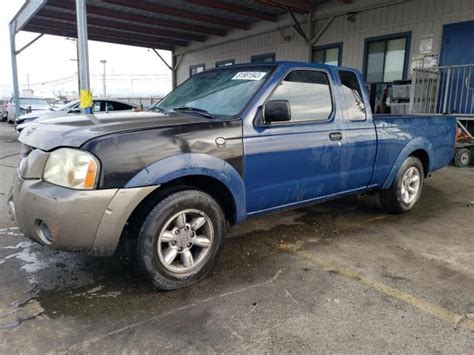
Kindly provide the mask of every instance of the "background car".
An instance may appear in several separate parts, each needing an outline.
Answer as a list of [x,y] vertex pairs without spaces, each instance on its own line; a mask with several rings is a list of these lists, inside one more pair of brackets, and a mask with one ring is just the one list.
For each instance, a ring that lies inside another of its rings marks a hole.
[[8,99],[0,99],[0,115],[1,121],[2,121],[6,120],[7,116],[7,112]]
[[[42,112],[50,112],[52,109],[48,102],[45,99],[36,97],[20,97],[20,112],[22,115],[30,113],[34,114],[38,114]],[[16,107],[15,102],[13,96],[9,102],[7,106],[7,121],[10,123],[14,123],[16,120]]]
[[[75,100],[64,105],[55,111],[32,113],[20,116],[16,121],[16,129],[18,133],[29,123],[40,120],[44,120],[64,116],[68,114],[81,114],[80,104],[80,100]],[[99,99],[94,101],[93,108],[93,112],[101,112],[124,111],[134,111],[139,109],[135,105],[115,100],[105,100]]]

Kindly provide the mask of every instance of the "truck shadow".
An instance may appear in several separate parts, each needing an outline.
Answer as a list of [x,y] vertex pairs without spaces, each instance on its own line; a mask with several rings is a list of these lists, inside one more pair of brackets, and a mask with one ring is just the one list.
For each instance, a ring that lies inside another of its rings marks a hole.
[[[309,244],[313,247],[335,243],[342,238],[351,238],[353,234],[366,228],[368,223],[378,223],[379,228],[385,228],[394,223],[415,223],[432,218],[452,205],[442,191],[428,185],[425,189],[425,196],[415,210],[406,215],[390,215],[385,212],[378,201],[378,196],[350,197],[294,210],[275,213],[262,217],[249,220],[239,226],[233,228],[213,272],[204,280],[192,287],[170,292],[158,292],[150,284],[129,261],[115,257],[107,258],[92,257],[58,252],[69,261],[57,262],[42,272],[39,281],[42,285],[33,290],[31,298],[37,300],[49,318],[76,317],[90,321],[104,317],[119,318],[150,312],[155,314],[224,292],[237,289],[258,283],[270,278],[277,272],[292,265],[292,250]],[[42,282],[41,278],[49,278],[49,282]],[[301,274],[307,270],[300,269]]]

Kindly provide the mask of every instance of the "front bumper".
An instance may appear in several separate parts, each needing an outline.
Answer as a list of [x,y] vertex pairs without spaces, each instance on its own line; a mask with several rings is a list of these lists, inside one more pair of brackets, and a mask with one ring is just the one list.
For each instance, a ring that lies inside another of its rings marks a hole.
[[8,206],[10,213],[23,233],[32,240],[55,249],[74,251],[81,251],[96,255],[111,255],[115,251],[124,227],[129,217],[138,204],[152,191],[158,187],[154,186],[128,189],[82,190],[75,190],[57,186],[37,179],[24,179],[16,174],[8,201]]

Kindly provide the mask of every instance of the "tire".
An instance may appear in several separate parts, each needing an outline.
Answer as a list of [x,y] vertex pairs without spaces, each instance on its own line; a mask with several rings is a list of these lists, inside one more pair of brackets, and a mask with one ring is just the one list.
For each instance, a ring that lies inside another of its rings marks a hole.
[[137,244],[137,259],[142,270],[157,288],[164,290],[172,290],[189,286],[203,279],[211,270],[225,241],[226,225],[224,214],[219,204],[212,197],[205,193],[197,190],[183,190],[169,195],[163,199],[153,208],[145,219],[140,229]]
[[460,168],[464,168],[469,166],[471,163],[471,153],[470,149],[465,148],[461,148],[456,150],[454,161],[456,166]]
[[399,214],[407,212],[413,209],[421,196],[424,179],[424,172],[423,165],[418,158],[412,156],[407,158],[401,166],[398,172],[395,180],[390,188],[380,191],[380,199],[382,204],[390,213]]

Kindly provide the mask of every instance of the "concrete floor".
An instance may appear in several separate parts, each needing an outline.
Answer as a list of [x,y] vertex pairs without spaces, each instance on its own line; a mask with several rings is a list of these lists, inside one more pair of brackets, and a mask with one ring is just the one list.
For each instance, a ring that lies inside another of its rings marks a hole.
[[124,261],[112,258],[98,258],[49,250],[26,240],[8,219],[5,205],[6,197],[15,168],[19,148],[12,126],[0,123],[0,353],[91,352],[184,352],[286,352],[309,353],[474,353],[474,169],[446,168],[427,180],[423,196],[417,208],[409,214],[398,216],[386,214],[375,197],[353,197],[251,220],[233,229],[215,271],[206,279],[194,287],[167,293],[156,291]]

